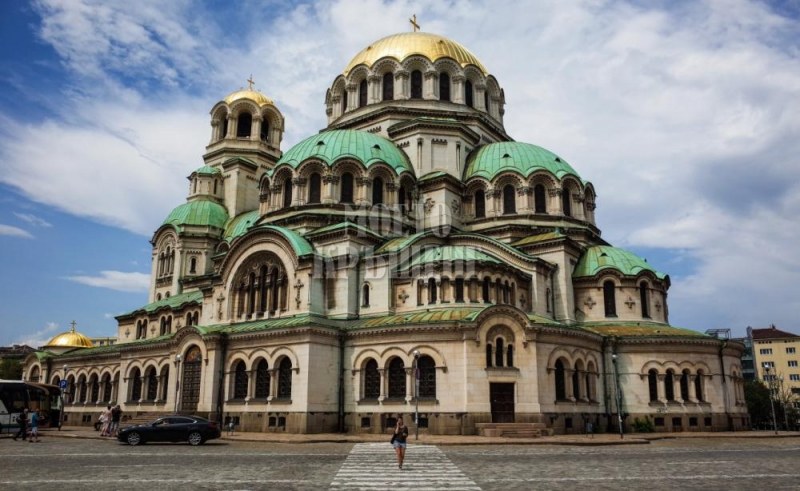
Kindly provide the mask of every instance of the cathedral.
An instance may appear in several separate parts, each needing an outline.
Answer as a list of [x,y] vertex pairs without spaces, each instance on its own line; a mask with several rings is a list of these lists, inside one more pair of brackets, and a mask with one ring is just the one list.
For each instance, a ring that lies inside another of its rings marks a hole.
[[445,37],[416,30],[379,39],[360,51],[333,79],[323,97],[328,127],[283,151],[281,144],[286,122],[277,102],[250,86],[226,96],[210,109],[210,137],[201,166],[189,174],[185,202],[173,209],[153,232],[149,302],[117,317],[116,343],[97,347],[73,328],[25,358],[24,379],[57,384],[64,380],[65,425],[87,424],[107,403],[119,403],[127,415],[190,413],[237,425],[241,431],[307,433],[381,433],[402,415],[413,429],[430,434],[517,435],[583,433],[591,422],[596,431],[718,431],[749,427],[740,360],[743,345],[669,325],[668,294],[671,278],[634,254],[605,242],[595,221],[596,191],[591,182],[558,154],[534,144],[515,141],[504,128],[505,98],[503,87],[480,60],[461,44]]

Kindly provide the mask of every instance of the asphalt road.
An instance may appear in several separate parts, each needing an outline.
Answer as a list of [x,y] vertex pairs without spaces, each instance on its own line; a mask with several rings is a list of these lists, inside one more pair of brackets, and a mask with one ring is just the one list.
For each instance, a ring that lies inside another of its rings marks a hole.
[[763,490],[800,489],[800,438],[674,439],[649,444],[589,447],[556,445],[503,445],[459,446],[410,445],[403,471],[397,468],[389,443],[358,443],[278,444],[262,442],[213,441],[197,448],[182,444],[148,444],[134,448],[111,440],[93,440],[50,437],[39,443],[16,442],[8,438],[0,438],[0,489],[71,490],[75,489],[132,490],[190,489],[237,490],[399,489],[498,490],[577,489],[649,490],[687,489]]

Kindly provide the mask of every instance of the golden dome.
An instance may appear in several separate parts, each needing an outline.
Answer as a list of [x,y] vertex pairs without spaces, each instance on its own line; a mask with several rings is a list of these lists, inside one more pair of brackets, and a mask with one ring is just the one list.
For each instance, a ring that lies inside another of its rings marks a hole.
[[72,327],[69,331],[61,333],[52,338],[44,347],[54,347],[71,348],[76,347],[85,348],[89,348],[93,346],[92,341],[84,335],[75,331],[75,325],[74,321]]
[[274,102],[269,98],[260,92],[252,89],[241,89],[230,94],[223,100],[229,105],[238,100],[247,99],[256,102],[259,106],[274,105]]
[[373,43],[355,56],[344,71],[345,76],[358,65],[363,64],[369,67],[382,58],[391,57],[401,62],[412,55],[421,55],[433,62],[441,58],[450,58],[456,61],[463,67],[470,65],[476,66],[484,75],[488,75],[488,71],[474,55],[459,43],[441,36],[434,34],[419,31],[402,33],[388,36]]

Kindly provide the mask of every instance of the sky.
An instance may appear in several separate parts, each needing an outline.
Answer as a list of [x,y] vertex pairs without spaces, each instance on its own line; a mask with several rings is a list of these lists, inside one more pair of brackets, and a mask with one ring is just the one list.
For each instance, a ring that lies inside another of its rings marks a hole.
[[147,304],[152,234],[172,209],[185,201],[188,175],[199,166],[210,135],[210,108],[253,76],[257,88],[273,99],[286,118],[283,151],[326,126],[324,92],[357,52],[383,36],[410,30],[409,17],[415,13],[423,31],[447,36],[471,50],[497,79],[506,93],[505,129],[516,140],[543,146],[567,160],[597,191],[596,221],[608,243],[633,251],[670,276],[670,324],[697,330],[729,328],[734,336],[744,336],[746,327],[776,326],[800,335],[800,0],[776,2],[738,0],[644,1],[468,1],[340,0],[309,2],[269,1],[37,0],[0,3],[0,345],[41,345],[76,321],[78,331],[90,336],[115,336],[116,316]]

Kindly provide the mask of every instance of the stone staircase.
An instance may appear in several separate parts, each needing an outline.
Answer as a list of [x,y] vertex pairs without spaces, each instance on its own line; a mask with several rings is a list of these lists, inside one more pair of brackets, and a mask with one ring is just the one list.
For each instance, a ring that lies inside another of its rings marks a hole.
[[159,417],[164,416],[164,413],[148,412],[140,413],[134,414],[128,419],[124,419],[126,415],[123,412],[123,421],[120,422],[120,428],[124,427],[150,423]]
[[543,423],[478,423],[476,426],[478,435],[490,437],[525,438],[537,438],[543,436],[552,436],[554,431]]

